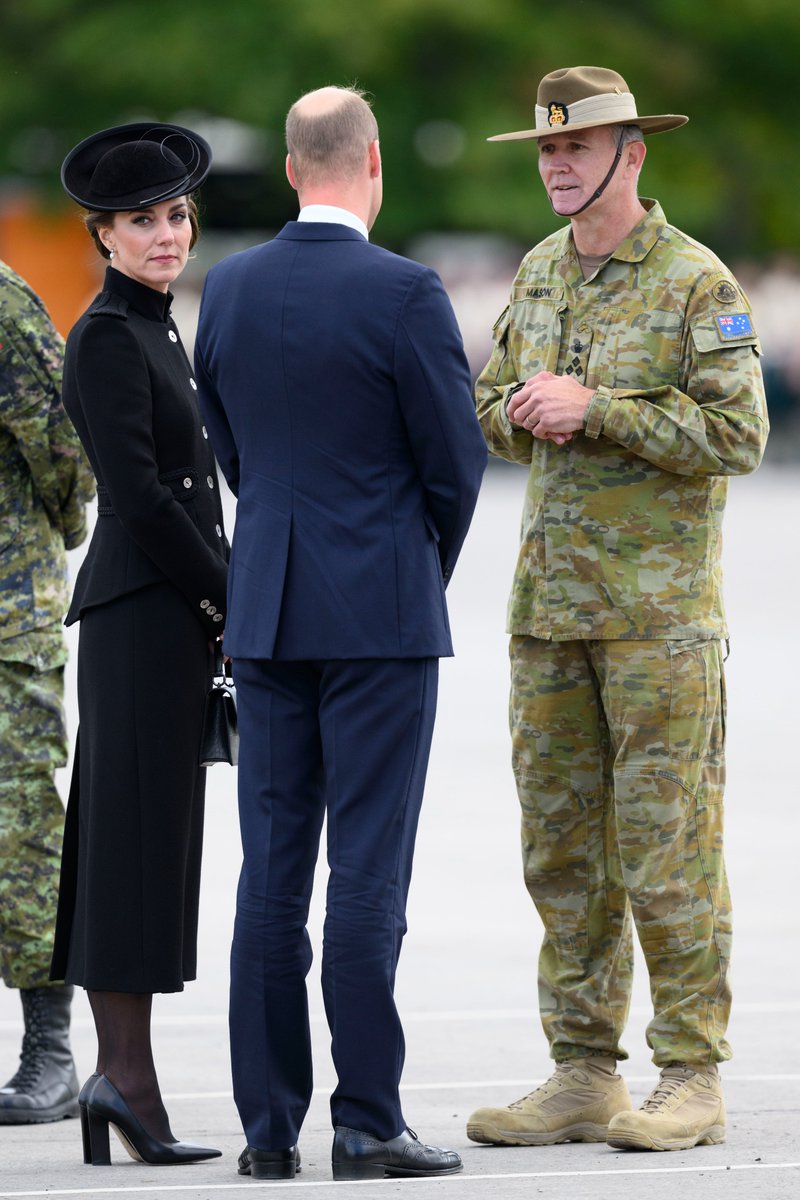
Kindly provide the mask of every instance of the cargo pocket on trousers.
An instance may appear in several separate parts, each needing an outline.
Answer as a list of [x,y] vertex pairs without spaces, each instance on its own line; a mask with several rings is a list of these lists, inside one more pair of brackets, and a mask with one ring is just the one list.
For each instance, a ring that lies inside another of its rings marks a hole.
[[667,641],[670,658],[669,752],[672,761],[697,761],[707,755],[709,735],[708,718],[710,675],[709,655],[718,648],[718,643],[710,638]]
[[562,779],[516,766],[514,771],[521,808],[521,843],[525,883],[551,942],[562,950],[579,955],[587,953],[588,891],[588,813],[586,804],[577,792]]

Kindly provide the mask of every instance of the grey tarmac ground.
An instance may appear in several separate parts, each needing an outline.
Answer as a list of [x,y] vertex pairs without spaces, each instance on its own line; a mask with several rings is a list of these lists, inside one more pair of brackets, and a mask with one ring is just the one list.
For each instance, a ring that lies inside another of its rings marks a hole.
[[[183,1197],[208,1200],[236,1191],[382,1200],[400,1194],[419,1200],[504,1200],[578,1197],[582,1200],[696,1200],[787,1200],[800,1197],[800,1006],[798,859],[798,641],[800,473],[792,468],[764,468],[751,478],[732,481],[726,528],[726,596],[733,637],[728,669],[729,784],[727,794],[727,855],[735,907],[734,1010],[730,1034],[736,1057],[722,1069],[729,1116],[726,1144],[673,1154],[624,1153],[601,1144],[530,1148],[478,1147],[465,1139],[465,1119],[476,1106],[507,1103],[535,1087],[551,1070],[537,1019],[535,986],[539,925],[520,878],[516,804],[507,748],[505,603],[515,558],[524,471],[495,465],[489,470],[473,528],[449,594],[457,657],[442,664],[439,716],[419,837],[405,948],[400,965],[397,993],[408,1039],[403,1098],[407,1120],[427,1142],[457,1149],[464,1158],[464,1173],[440,1180],[333,1183],[330,1176],[330,1125],[327,1099],[333,1078],[315,963],[310,978],[316,1052],[316,1091],[301,1139],[303,1171],[292,1183],[263,1183],[237,1177],[235,1160],[244,1142],[231,1095],[226,1033],[227,961],[239,851],[235,804],[235,771],[219,765],[209,771],[199,977],[182,995],[155,998],[154,1038],[161,1081],[177,1136],[222,1148],[223,1157],[210,1163],[165,1169],[134,1163],[112,1137],[112,1167],[83,1166],[78,1122],[0,1129],[0,1197]],[[624,1069],[635,1103],[645,1096],[656,1078],[644,1040],[648,1011],[647,980],[640,960],[625,1044],[631,1056]],[[0,988],[0,1077],[14,1072],[20,1037],[19,1002],[14,993]],[[88,1007],[82,992],[75,1003],[73,1041],[80,1074],[86,1077],[94,1067],[94,1040]],[[76,723],[73,658],[68,681],[72,733]],[[320,947],[321,900],[312,911],[312,937]]]

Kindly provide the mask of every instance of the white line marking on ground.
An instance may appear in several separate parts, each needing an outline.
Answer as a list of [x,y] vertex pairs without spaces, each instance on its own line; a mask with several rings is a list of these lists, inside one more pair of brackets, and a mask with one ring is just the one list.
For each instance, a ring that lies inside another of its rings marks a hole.
[[[454,1081],[419,1083],[401,1083],[400,1091],[444,1091],[480,1089],[484,1090],[505,1089],[531,1089],[533,1085],[531,1079],[485,1080],[473,1081]],[[724,1071],[722,1076],[724,1084],[764,1082],[800,1082],[800,1074],[730,1074]],[[162,1096],[165,1101],[184,1101],[232,1099],[232,1091],[166,1093]],[[650,1084],[655,1082],[657,1075],[656,1067],[650,1075],[633,1075],[623,1072],[627,1083],[634,1084]],[[335,1085],[332,1081],[330,1085],[319,1085],[312,1090],[315,1095],[329,1095]]]
[[[552,1171],[487,1174],[459,1174],[441,1177],[435,1181],[441,1183],[502,1181],[515,1179],[582,1178],[610,1176],[699,1174],[741,1171],[771,1171],[800,1169],[799,1161],[773,1164],[758,1163],[645,1168],[616,1168],[575,1171]],[[21,1197],[90,1196],[117,1194],[211,1191],[242,1189],[242,1180],[234,1183],[217,1184],[151,1185],[106,1188],[54,1189],[31,1191],[0,1191],[1,1200]],[[246,1186],[248,1191],[258,1187],[273,1189],[288,1187],[294,1190],[301,1188],[335,1188],[340,1186],[351,1187],[375,1185],[376,1180],[343,1181],[324,1180],[316,1181],[303,1181],[296,1179],[289,1181],[267,1181],[249,1180]],[[392,1183],[417,1183],[423,1180],[403,1180],[395,1178]]]

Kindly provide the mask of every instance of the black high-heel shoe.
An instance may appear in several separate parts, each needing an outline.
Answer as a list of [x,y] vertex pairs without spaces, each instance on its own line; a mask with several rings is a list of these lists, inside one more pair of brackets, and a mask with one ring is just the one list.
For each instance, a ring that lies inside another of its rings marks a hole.
[[85,1163],[96,1165],[110,1165],[109,1124],[113,1127],[124,1147],[132,1158],[150,1165],[183,1164],[218,1157],[222,1153],[218,1149],[195,1146],[180,1142],[164,1143],[153,1137],[146,1131],[112,1083],[103,1074],[89,1079],[82,1090],[79,1102]]
[[92,1163],[91,1147],[85,1110],[95,1084],[101,1077],[98,1072],[94,1072],[86,1081],[80,1091],[78,1099],[83,1145],[84,1163]]

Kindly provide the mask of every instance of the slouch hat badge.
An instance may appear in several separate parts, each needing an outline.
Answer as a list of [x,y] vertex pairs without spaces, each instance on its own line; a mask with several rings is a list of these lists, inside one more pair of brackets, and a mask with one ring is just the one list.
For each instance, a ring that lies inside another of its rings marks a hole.
[[567,105],[552,101],[548,105],[548,120],[550,126],[562,126],[567,124],[569,120],[569,115]]

